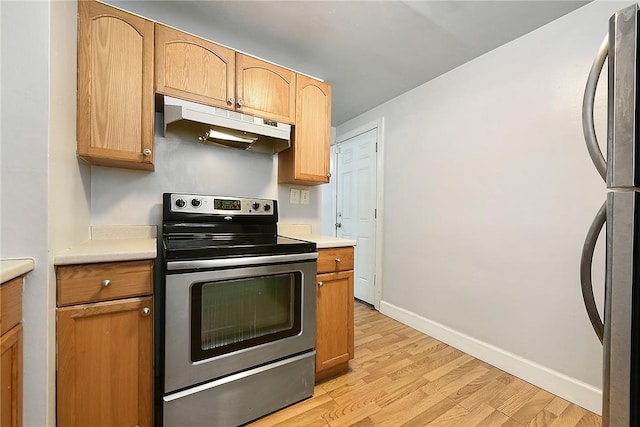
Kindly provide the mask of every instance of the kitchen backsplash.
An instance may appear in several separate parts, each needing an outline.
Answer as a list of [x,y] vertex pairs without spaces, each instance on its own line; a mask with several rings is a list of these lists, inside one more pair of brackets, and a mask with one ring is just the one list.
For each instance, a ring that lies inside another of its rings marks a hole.
[[277,156],[222,148],[203,144],[196,140],[168,132],[166,136],[162,135],[162,114],[156,114],[155,151],[155,172],[149,172],[93,166],[91,182],[91,225],[131,224],[138,225],[160,225],[162,192],[182,192],[279,199],[280,220],[291,222],[313,223],[320,224],[320,187],[310,187],[310,205],[290,205],[288,197],[290,186],[286,185],[279,186],[277,182]]

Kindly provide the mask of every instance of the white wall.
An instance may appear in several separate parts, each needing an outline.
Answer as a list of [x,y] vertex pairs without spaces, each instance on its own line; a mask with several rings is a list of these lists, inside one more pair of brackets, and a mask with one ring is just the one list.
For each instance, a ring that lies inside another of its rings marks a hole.
[[[607,30],[608,16],[628,3],[595,2],[435,79],[336,128],[338,136],[382,116],[385,120],[383,275],[382,311],[460,346],[486,360],[595,411],[600,411],[601,367],[601,346],[591,328],[582,302],[579,278],[580,252],[588,226],[605,197],[605,186],[592,166],[583,142],[581,123],[581,101],[589,68]],[[601,140],[605,140],[606,91],[600,90],[597,99],[597,123]],[[594,282],[603,279],[603,260],[595,267]]]
[[[90,167],[76,157],[77,25],[77,0],[57,0],[50,3],[51,21],[49,46],[50,82],[49,103],[50,107],[49,136],[49,179],[48,183],[49,207],[49,253],[50,273],[48,291],[48,364],[45,372],[35,369],[39,378],[38,393],[48,392],[48,425],[55,425],[55,321],[56,287],[55,271],[53,266],[55,254],[89,238],[90,210]],[[28,425],[41,425],[39,419]],[[25,411],[31,411],[31,406],[25,405]]]
[[36,268],[27,275],[23,298],[23,372],[23,426],[55,425],[55,282],[53,259],[54,253],[87,238],[90,221],[89,212],[89,167],[79,164],[75,154],[76,38],[76,1],[36,2],[21,2],[1,1],[0,5],[2,53],[2,143],[0,153],[0,197],[0,258],[34,257]]
[[48,402],[48,391],[46,385],[46,370],[50,353],[48,319],[49,306],[48,231],[47,223],[48,201],[48,128],[49,106],[48,101],[49,83],[48,74],[49,26],[50,12],[48,3],[34,2],[1,2],[2,99],[1,194],[1,217],[0,254],[1,258],[34,257],[36,267],[27,277],[23,298],[23,346],[24,350],[23,367],[23,392],[25,409],[23,421],[25,426],[46,425]]

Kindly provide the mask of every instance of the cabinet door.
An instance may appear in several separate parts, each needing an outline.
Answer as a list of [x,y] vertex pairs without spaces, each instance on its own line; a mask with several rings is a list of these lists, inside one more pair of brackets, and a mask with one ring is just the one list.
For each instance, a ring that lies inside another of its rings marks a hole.
[[344,272],[323,274],[317,276],[316,339],[316,379],[323,377],[322,372],[341,365],[348,367],[348,361],[353,358],[354,349],[353,290],[353,270]]
[[235,51],[205,40],[156,23],[155,40],[155,62],[156,92],[204,104],[226,108],[234,108],[235,68]]
[[236,109],[241,112],[272,120],[293,124],[295,120],[296,73],[292,71],[237,52],[236,57]]
[[79,1],[78,56],[77,131],[78,154],[93,164],[153,170],[153,116],[154,112],[153,73],[153,51],[154,29],[152,22],[94,1]]
[[152,296],[59,308],[57,312],[58,368],[58,425],[67,427],[94,426],[133,426],[148,427],[152,425],[153,391],[153,335]]
[[298,74],[297,79],[296,122],[292,148],[279,153],[279,183],[315,185],[329,182],[330,160],[331,95],[331,86],[323,82]]
[[0,339],[0,427],[20,427],[22,423],[22,336],[22,325],[19,324],[5,334]]

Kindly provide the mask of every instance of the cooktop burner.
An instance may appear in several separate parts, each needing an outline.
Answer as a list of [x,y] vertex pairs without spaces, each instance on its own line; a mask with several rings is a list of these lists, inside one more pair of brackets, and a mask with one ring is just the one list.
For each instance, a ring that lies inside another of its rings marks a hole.
[[276,235],[278,215],[277,201],[265,199],[211,196],[177,193],[164,193],[163,198],[163,252],[166,260],[186,260],[295,254],[316,252],[316,243]]
[[271,255],[316,252],[316,247],[315,243],[279,236],[240,236],[231,238],[203,237],[189,237],[185,236],[175,237],[168,236],[163,239],[165,258],[169,260],[182,259],[208,259],[247,256]]

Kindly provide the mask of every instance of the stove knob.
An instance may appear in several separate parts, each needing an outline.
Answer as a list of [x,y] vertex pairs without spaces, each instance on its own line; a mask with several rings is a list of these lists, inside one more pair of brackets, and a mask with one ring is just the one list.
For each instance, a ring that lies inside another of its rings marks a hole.
[[264,208],[264,210],[268,212],[269,210],[270,212],[271,206],[269,204],[265,204],[263,208]]
[[201,200],[195,198],[191,200],[191,204],[192,206],[197,208],[198,207],[201,205]]
[[252,203],[252,207],[254,210],[258,210],[260,208],[260,204],[258,202],[254,202]]
[[185,200],[181,199],[177,199],[175,202],[175,205],[179,208],[183,208],[187,205],[186,204]]

